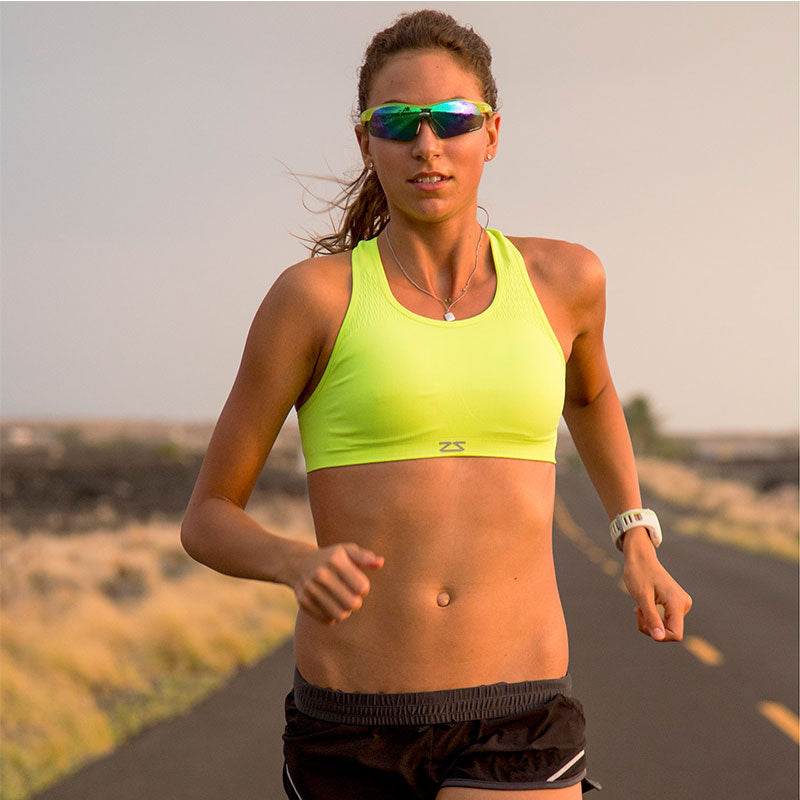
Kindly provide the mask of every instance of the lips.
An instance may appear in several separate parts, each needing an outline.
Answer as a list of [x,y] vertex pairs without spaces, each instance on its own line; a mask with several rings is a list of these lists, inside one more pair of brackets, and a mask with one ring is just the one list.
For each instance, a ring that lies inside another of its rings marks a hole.
[[410,182],[419,186],[437,186],[442,184],[449,180],[448,177],[440,173],[419,173],[410,179]]

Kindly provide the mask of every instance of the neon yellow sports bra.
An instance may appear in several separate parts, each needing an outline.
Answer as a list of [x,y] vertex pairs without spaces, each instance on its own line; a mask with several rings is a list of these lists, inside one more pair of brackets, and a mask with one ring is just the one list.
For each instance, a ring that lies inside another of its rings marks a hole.
[[564,402],[565,364],[563,353],[536,295],[520,252],[498,231],[487,229],[497,276],[495,296],[489,307],[474,317],[447,322],[417,315],[400,304],[390,290],[381,262],[376,239],[361,241],[352,253],[352,289],[350,302],[323,376],[308,400],[297,411],[307,471],[336,466],[436,457],[473,456],[511,458],[555,462],[557,428]]

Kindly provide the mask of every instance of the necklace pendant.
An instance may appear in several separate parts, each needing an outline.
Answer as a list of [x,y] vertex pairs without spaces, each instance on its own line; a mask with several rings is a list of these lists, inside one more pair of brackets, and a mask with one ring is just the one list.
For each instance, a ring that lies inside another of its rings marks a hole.
[[448,321],[452,321],[455,320],[455,316],[452,312],[448,310],[444,315],[444,320]]

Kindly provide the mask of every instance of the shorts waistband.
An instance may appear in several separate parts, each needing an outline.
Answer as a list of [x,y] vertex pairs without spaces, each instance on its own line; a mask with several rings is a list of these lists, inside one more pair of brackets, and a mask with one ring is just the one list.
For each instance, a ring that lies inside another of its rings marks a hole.
[[501,683],[456,689],[400,693],[356,693],[320,687],[307,683],[295,667],[294,678],[294,701],[299,711],[314,718],[337,723],[359,725],[424,725],[503,717],[521,714],[550,701],[558,694],[571,696],[572,684],[569,673],[562,678],[514,683]]

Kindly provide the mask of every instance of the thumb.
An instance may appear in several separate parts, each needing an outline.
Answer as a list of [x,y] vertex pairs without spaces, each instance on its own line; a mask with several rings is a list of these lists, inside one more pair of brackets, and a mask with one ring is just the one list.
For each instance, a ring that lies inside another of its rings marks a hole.
[[651,599],[639,600],[639,605],[636,610],[640,628],[644,632],[648,633],[653,639],[659,641],[664,640],[665,636],[664,625],[653,600]]
[[352,543],[345,545],[346,551],[353,562],[362,567],[367,568],[378,568],[383,566],[384,560],[383,556],[379,556],[371,551]]

